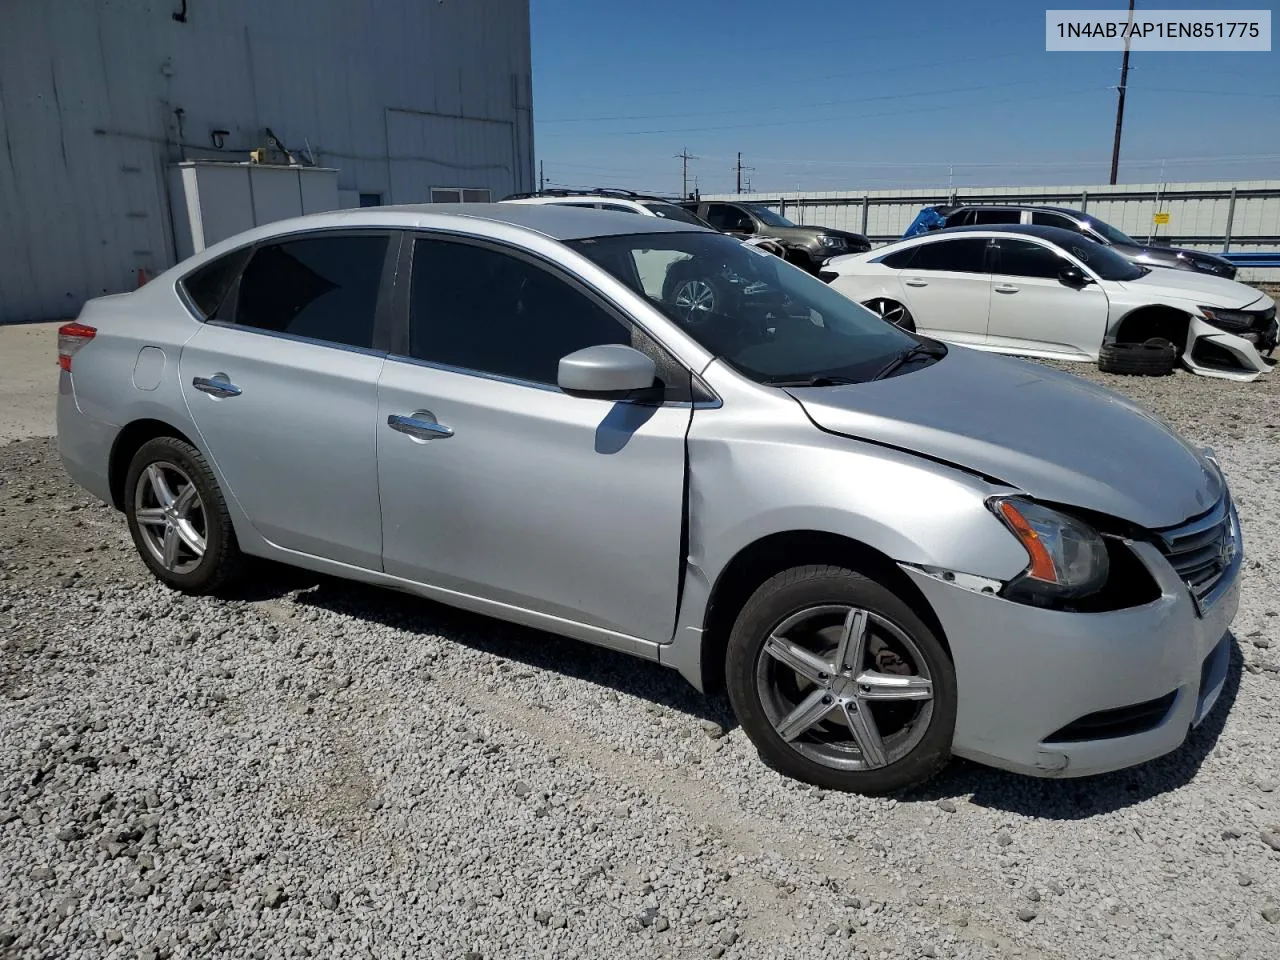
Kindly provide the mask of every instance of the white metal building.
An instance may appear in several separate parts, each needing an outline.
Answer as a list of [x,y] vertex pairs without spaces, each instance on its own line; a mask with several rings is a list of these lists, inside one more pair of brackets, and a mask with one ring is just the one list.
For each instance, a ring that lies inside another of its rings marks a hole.
[[[254,214],[260,221],[321,206],[485,199],[534,188],[529,0],[0,0],[0,322],[73,317],[86,298],[136,287],[140,270],[151,276],[189,251],[191,198],[179,194],[193,160],[247,162],[250,151],[279,144],[265,159],[332,170],[318,191],[301,184],[293,205],[258,196]],[[205,197],[206,220],[218,209]]]

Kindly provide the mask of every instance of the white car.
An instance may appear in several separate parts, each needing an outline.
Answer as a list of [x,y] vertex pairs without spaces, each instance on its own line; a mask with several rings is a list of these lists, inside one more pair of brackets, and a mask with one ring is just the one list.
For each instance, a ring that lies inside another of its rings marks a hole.
[[1112,361],[1128,347],[1162,341],[1174,344],[1168,362],[1176,355],[1190,371],[1207,376],[1248,381],[1272,369],[1260,351],[1274,351],[1277,337],[1276,306],[1271,298],[1239,282],[1200,273],[1151,269],[1133,264],[1106,247],[1065,229],[1028,225],[961,227],[912,238],[867,252],[831,260],[824,269],[837,274],[829,281],[834,288],[900,326],[940,339],[995,352],[1079,361]]

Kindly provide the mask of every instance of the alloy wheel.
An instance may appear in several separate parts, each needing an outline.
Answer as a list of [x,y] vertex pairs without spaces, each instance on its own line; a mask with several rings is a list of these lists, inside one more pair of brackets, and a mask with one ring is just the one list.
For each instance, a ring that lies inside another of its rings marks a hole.
[[674,301],[680,316],[687,322],[702,319],[716,310],[716,292],[713,286],[705,281],[697,279],[691,279],[683,282],[677,289]]
[[779,737],[808,759],[839,770],[873,770],[893,763],[909,755],[928,731],[933,711],[934,684],[922,652],[903,630],[874,611],[842,603],[808,607],[786,618],[774,628],[760,650],[756,666],[756,682],[764,712]]
[[152,557],[171,573],[180,574],[190,573],[199,566],[205,555],[207,522],[204,505],[196,485],[187,473],[172,462],[158,461],[150,464],[139,474],[134,493],[134,513],[143,544]]
[[902,304],[886,299],[877,299],[869,302],[866,306],[883,319],[898,326],[902,326],[907,314],[906,308]]

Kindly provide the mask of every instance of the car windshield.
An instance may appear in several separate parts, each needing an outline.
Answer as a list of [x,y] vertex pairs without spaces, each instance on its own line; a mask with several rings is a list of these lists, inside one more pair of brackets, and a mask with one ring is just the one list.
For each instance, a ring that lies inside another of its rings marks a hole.
[[796,225],[786,218],[769,208],[758,204],[744,204],[755,216],[768,226],[779,227],[791,227]]
[[1104,280],[1121,281],[1135,280],[1149,273],[1149,269],[1134,264],[1110,248],[1090,240],[1079,238],[1061,245]]
[[870,379],[921,341],[841,295],[820,280],[774,256],[723,234],[655,232],[577,240],[568,244],[643,295],[710,352],[756,382],[819,386],[823,380],[862,382]]
[[663,202],[643,202],[644,206],[658,217],[674,220],[698,226],[709,227],[710,225],[695,214],[677,205]]
[[1121,231],[1106,223],[1096,220],[1088,219],[1083,221],[1084,225],[1090,230],[1113,244],[1132,245],[1137,246],[1137,242]]

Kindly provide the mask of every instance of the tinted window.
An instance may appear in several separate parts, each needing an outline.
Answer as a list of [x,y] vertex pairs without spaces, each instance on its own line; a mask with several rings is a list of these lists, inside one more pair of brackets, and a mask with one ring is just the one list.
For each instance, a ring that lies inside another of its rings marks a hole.
[[602,203],[598,205],[600,209],[609,211],[637,214],[639,212],[630,207],[619,204]]
[[984,256],[988,240],[983,238],[941,240],[917,246],[910,270],[928,270],[973,273],[985,273]]
[[969,225],[973,223],[973,210],[962,210],[949,215],[945,219],[946,227],[953,227]]
[[752,211],[760,221],[769,226],[780,227],[787,227],[796,226],[793,222],[767,207],[757,204],[749,204],[748,209]]
[[632,344],[630,331],[587,296],[553,274],[525,260],[482,247],[433,239],[415,241],[410,306],[410,355],[418,359],[543,384],[556,384],[560,358],[577,350],[600,344]]
[[707,226],[706,222],[687,209],[671,204],[660,202],[642,202],[644,206],[658,217],[700,226]]
[[387,236],[340,236],[333,235],[288,241],[258,248],[242,275],[236,307],[235,324],[364,348],[371,347],[383,265],[388,243]]
[[985,225],[992,224],[1015,224],[1020,222],[1021,216],[1021,211],[1015,210],[987,209],[976,209],[972,211],[972,218],[966,222],[973,224]]
[[1150,272],[1149,268],[1136,265],[1117,253],[1112,249],[1083,236],[1071,238],[1061,245],[1104,280],[1126,281],[1133,280],[1146,275]]
[[1069,263],[1053,249],[1028,241],[1003,238],[997,241],[999,250],[997,272],[1001,274],[1035,278],[1057,278],[1061,269]]
[[725,204],[712,203],[708,207],[707,219],[716,230],[729,231],[750,232],[753,228],[752,221],[748,215],[735,207]]
[[225,298],[230,288],[252,252],[252,247],[245,247],[218,258],[195,271],[183,279],[182,284],[200,314],[206,318],[214,314]]
[[880,262],[891,269],[904,269],[908,267],[912,261],[918,248],[916,247],[911,247],[881,258]]
[[1065,215],[1051,212],[1044,212],[1034,211],[1032,215],[1032,224],[1037,225],[1055,227],[1070,230],[1074,232],[1080,232],[1080,228],[1077,223]]

